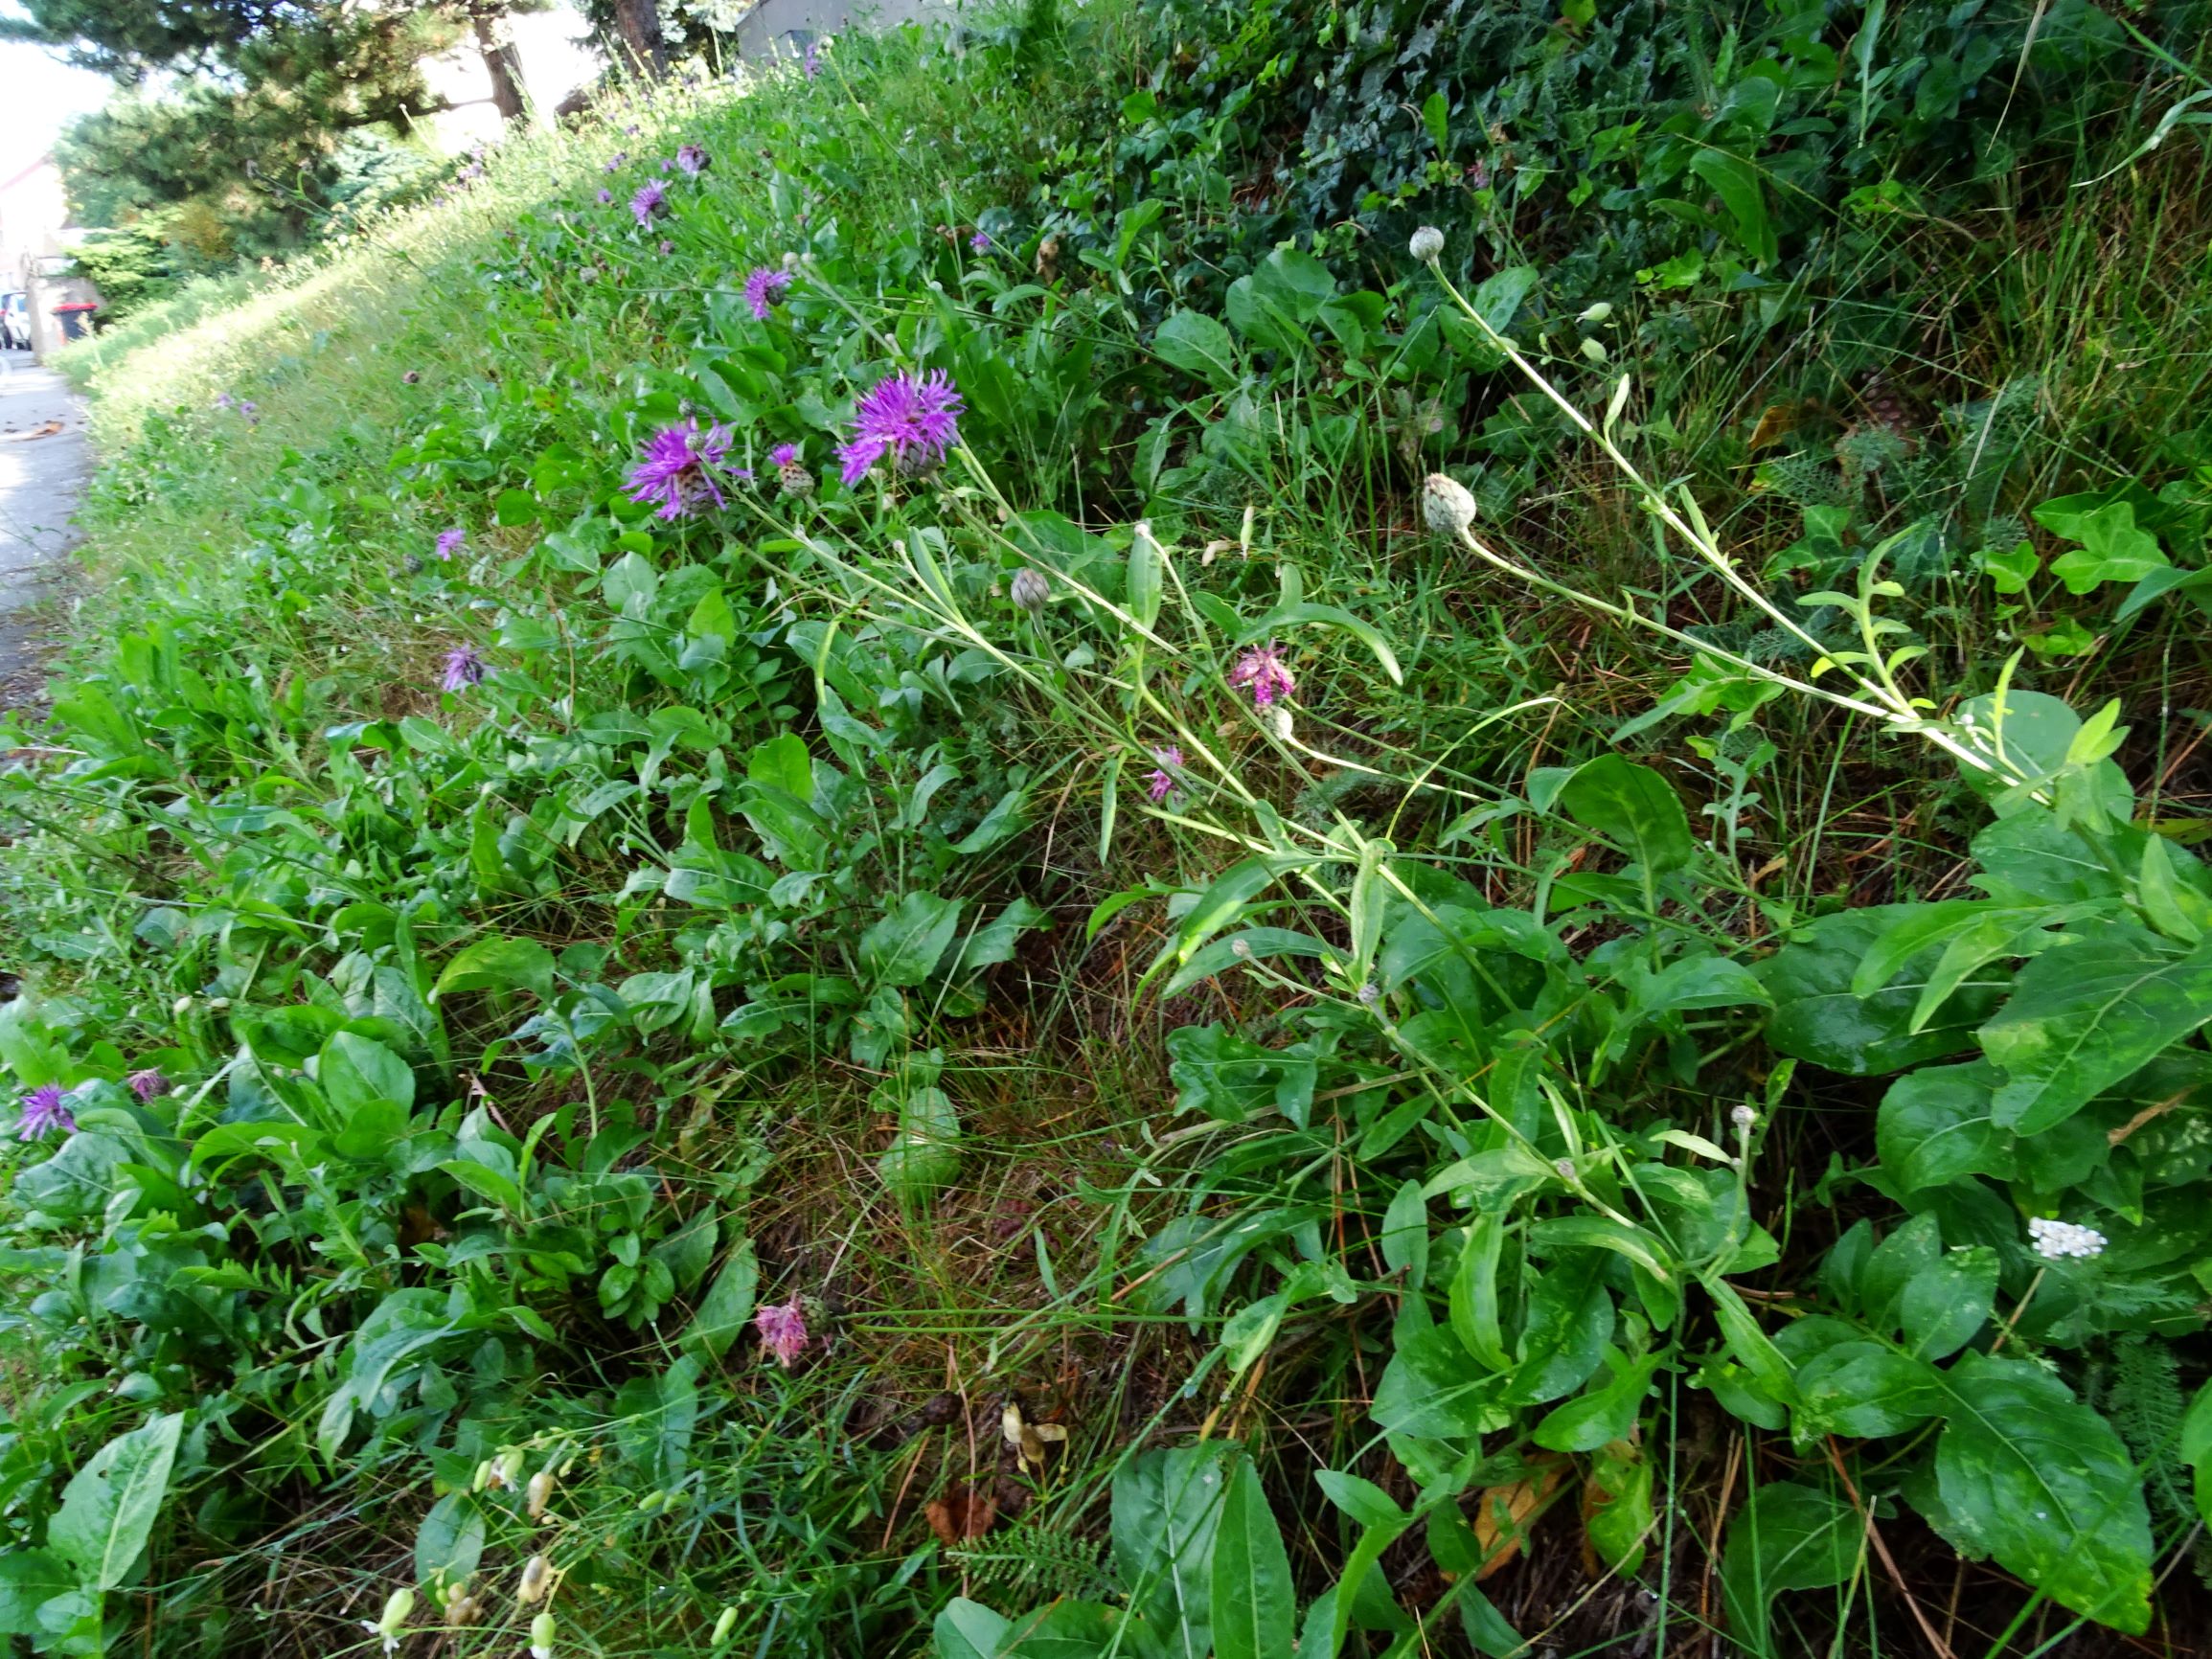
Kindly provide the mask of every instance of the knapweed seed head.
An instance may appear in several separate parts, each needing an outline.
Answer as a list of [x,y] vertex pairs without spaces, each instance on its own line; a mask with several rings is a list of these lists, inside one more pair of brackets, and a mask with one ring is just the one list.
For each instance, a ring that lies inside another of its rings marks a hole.
[[170,1082],[158,1068],[146,1068],[132,1072],[126,1079],[127,1085],[138,1100],[144,1104],[171,1092]]
[[2109,1242],[2106,1236],[2093,1228],[2046,1217],[2031,1217],[2027,1223],[2031,1243],[2037,1254],[2048,1260],[2089,1260],[2101,1255]]
[[1294,720],[1290,708],[1286,704],[1280,703],[1264,711],[1263,717],[1269,732],[1278,741],[1288,742],[1292,738],[1294,731]]
[[1730,1115],[1732,1125],[1739,1134],[1747,1134],[1756,1126],[1758,1120],[1758,1113],[1748,1103],[1739,1103],[1732,1110]]
[[486,671],[486,665],[473,649],[466,646],[454,648],[447,652],[440,688],[445,692],[458,693],[482,682]]
[[939,462],[958,440],[957,419],[965,407],[959,393],[943,370],[919,378],[903,372],[883,378],[859,399],[855,407],[855,437],[838,450],[845,486],[855,487],[879,458],[889,453],[901,471],[912,475]]
[[1455,480],[1443,473],[1431,473],[1425,479],[1423,491],[1423,511],[1425,522],[1430,530],[1441,534],[1456,535],[1471,528],[1477,514],[1477,505],[1471,491]]
[[77,1126],[73,1114],[68,1109],[63,1089],[57,1083],[47,1083],[29,1091],[21,1099],[21,1119],[17,1139],[24,1142],[39,1140],[57,1129],[65,1133],[74,1133]]
[[750,270],[743,288],[743,296],[756,320],[766,320],[772,307],[781,303],[785,292],[791,284],[793,278],[789,272],[760,266]]
[[1445,240],[1443,233],[1435,227],[1425,225],[1416,229],[1409,238],[1408,249],[1411,256],[1417,261],[1426,263],[1439,258],[1444,250]]
[[809,1345],[810,1336],[799,1299],[795,1297],[786,1305],[763,1307],[756,1314],[755,1322],[764,1348],[784,1368],[788,1369]]
[[1040,615],[1051,598],[1051,583],[1044,574],[1033,568],[1025,567],[1015,574],[1010,589],[1012,599],[1016,605],[1033,616]]
[[1271,640],[1266,646],[1252,648],[1240,658],[1230,672],[1229,681],[1232,687],[1249,690],[1257,708],[1264,710],[1294,693],[1296,688],[1294,679],[1284,663],[1277,644]]
[[719,424],[702,431],[696,419],[661,430],[649,441],[628,480],[630,499],[635,502],[659,502],[658,518],[673,520],[687,516],[710,502],[718,509],[727,504],[718,484],[730,471],[723,463],[731,443],[731,433]]

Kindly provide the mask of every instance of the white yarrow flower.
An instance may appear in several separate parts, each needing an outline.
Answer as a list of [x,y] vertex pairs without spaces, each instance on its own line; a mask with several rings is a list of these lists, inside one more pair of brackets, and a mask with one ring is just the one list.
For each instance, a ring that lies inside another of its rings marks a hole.
[[2092,1259],[2102,1254],[2108,1242],[2106,1236],[2092,1228],[2045,1217],[2032,1217],[2027,1224],[2032,1245],[2037,1253],[2048,1260]]

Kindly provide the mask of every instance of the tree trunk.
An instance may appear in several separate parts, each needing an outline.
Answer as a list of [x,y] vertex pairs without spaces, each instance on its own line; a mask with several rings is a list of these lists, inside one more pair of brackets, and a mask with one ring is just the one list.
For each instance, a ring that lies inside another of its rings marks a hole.
[[512,41],[502,39],[497,18],[483,10],[472,11],[471,18],[475,38],[490,79],[492,101],[503,122],[512,125],[523,118],[524,106],[519,54]]
[[659,20],[657,0],[615,0],[614,8],[617,29],[633,71],[654,80],[666,75],[667,63]]

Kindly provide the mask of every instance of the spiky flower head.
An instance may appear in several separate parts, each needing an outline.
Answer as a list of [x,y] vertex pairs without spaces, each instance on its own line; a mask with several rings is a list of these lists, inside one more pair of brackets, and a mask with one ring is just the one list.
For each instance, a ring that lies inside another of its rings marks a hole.
[[678,168],[688,176],[696,177],[711,166],[711,159],[705,149],[696,143],[687,143],[679,147],[674,159]]
[[675,247],[672,239],[664,239],[658,242],[657,247],[659,254],[665,257],[673,253]]
[[628,479],[629,498],[636,503],[659,502],[658,517],[669,521],[689,515],[709,501],[718,508],[727,505],[718,481],[728,473],[724,462],[732,439],[728,429],[718,424],[702,431],[695,418],[663,429],[649,440]]
[[442,532],[436,539],[435,550],[438,557],[444,560],[451,560],[466,545],[466,531],[456,526]]
[[1442,254],[1445,244],[1444,234],[1437,227],[1423,225],[1413,232],[1408,244],[1409,253],[1415,261],[1425,263],[1435,260]]
[[1042,572],[1026,567],[1015,574],[1011,585],[1011,597],[1017,605],[1034,616],[1040,614],[1050,599],[1051,587],[1049,580]]
[[771,465],[780,468],[799,464],[801,460],[801,447],[792,442],[776,444],[770,451],[769,460]]
[[629,207],[638,224],[642,226],[650,224],[653,218],[670,212],[665,188],[656,180],[648,180],[638,188],[630,199]]
[[785,292],[791,284],[793,278],[790,272],[762,266],[751,269],[743,287],[743,296],[756,320],[766,320],[772,307],[781,303]]
[[1238,661],[1228,677],[1231,687],[1250,690],[1256,707],[1264,710],[1295,693],[1295,681],[1283,661],[1277,644],[1271,640],[1267,645],[1247,650]]
[[2033,1247],[2037,1253],[2048,1260],[2092,1259],[2102,1254],[2108,1243],[2106,1236],[2093,1228],[2044,1217],[2029,1218],[2027,1226]]
[[1470,529],[1477,514],[1477,503],[1467,488],[1444,473],[1431,473],[1425,481],[1422,498],[1424,520],[1431,531],[1455,535]]
[[878,382],[855,405],[855,437],[838,450],[846,487],[855,487],[878,459],[890,452],[901,470],[911,474],[940,461],[958,440],[957,419],[965,407],[960,395],[943,370],[919,379],[901,371]]
[[39,1140],[57,1129],[65,1133],[72,1133],[78,1128],[74,1117],[66,1105],[64,1092],[58,1084],[47,1083],[32,1090],[22,1097],[18,1140],[25,1142]]
[[971,251],[981,253],[989,250],[992,244],[991,237],[979,227],[969,239],[969,245]]
[[442,690],[447,693],[460,693],[482,682],[487,667],[472,648],[463,646],[448,651],[441,683]]
[[608,205],[612,203],[613,197],[611,191],[603,187],[597,191],[597,199],[601,205]]
[[820,73],[819,51],[817,43],[809,42],[804,51],[802,65],[805,78],[810,80],[817,79]]
[[604,163],[604,170],[609,174],[619,171],[628,159],[627,152],[618,151]]
[[1177,785],[1174,773],[1185,765],[1185,758],[1179,746],[1169,744],[1153,750],[1153,757],[1160,766],[1147,778],[1148,798],[1155,804],[1165,802]]
[[147,1068],[132,1072],[126,1079],[128,1088],[143,1104],[171,1092],[170,1082],[158,1068]]
[[787,1305],[764,1307],[757,1311],[755,1322],[764,1348],[787,1370],[808,1346],[810,1337],[799,1299],[795,1297]]

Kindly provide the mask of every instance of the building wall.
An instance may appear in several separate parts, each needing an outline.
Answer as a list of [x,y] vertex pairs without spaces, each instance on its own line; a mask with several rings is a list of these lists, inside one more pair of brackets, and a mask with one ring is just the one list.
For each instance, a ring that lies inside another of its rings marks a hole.
[[958,8],[949,0],[762,0],[737,26],[739,54],[749,59],[800,55],[810,41],[856,27],[886,29],[925,18],[950,16]]

